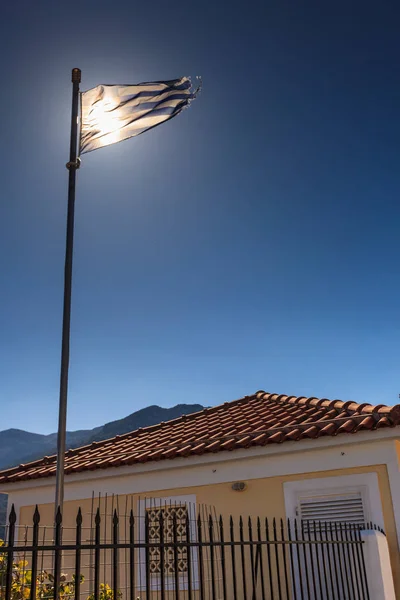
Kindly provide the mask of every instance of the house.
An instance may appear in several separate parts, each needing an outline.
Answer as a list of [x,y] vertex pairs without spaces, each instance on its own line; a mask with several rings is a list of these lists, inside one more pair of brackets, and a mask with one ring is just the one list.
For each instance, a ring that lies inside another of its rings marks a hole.
[[[81,507],[84,521],[93,517],[96,506],[109,513],[112,503],[134,508],[135,514],[144,515],[147,497],[152,507],[171,506],[212,507],[216,514],[237,518],[241,515],[323,521],[362,523],[371,522],[385,531],[396,595],[400,599],[400,575],[399,552],[400,530],[400,405],[392,407],[334,400],[278,395],[259,391],[252,395],[186,416],[67,452],[65,466],[65,499],[63,521],[64,527],[73,531],[77,510]],[[0,492],[9,493],[9,505],[14,504],[19,527],[31,525],[35,505],[39,505],[42,524],[52,525],[56,457],[45,457],[40,460],[0,472]]]

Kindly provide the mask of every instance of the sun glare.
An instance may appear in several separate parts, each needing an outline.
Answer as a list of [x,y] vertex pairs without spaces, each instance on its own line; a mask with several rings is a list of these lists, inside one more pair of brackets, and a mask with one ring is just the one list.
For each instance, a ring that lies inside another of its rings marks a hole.
[[102,103],[97,103],[95,107],[92,109],[90,117],[91,125],[93,129],[98,131],[101,137],[106,136],[108,144],[114,143],[120,141],[121,137],[121,131],[122,123],[111,110],[115,107],[109,102],[104,102]]
[[114,117],[113,114],[107,111],[105,106],[100,105],[95,108],[92,113],[93,124],[103,135],[114,132],[115,130],[119,129],[120,125],[119,120]]

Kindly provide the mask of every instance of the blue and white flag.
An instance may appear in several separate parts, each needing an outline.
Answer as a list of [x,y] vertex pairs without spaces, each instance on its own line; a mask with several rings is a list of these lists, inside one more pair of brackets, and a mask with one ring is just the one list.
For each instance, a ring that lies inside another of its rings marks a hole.
[[162,82],[146,83],[135,85],[100,85],[81,94],[81,116],[80,155],[94,150],[138,135],[178,115],[196,96],[198,90],[193,91],[190,78],[185,77],[175,80]]

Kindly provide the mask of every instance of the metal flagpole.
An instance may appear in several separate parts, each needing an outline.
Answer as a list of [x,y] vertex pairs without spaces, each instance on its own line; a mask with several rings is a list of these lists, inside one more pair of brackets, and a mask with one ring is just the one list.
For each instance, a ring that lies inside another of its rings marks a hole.
[[81,70],[75,67],[72,71],[72,82],[73,86],[70,145],[70,158],[66,166],[69,171],[68,198],[65,263],[64,274],[64,292],[62,338],[61,365],[60,379],[59,412],[57,447],[57,460],[55,506],[55,515],[60,508],[62,515],[64,494],[64,467],[66,443],[67,399],[70,344],[71,287],[72,279],[73,245],[75,198],[76,170],[79,166],[79,160],[77,156],[78,132],[79,90],[79,85],[81,81]]

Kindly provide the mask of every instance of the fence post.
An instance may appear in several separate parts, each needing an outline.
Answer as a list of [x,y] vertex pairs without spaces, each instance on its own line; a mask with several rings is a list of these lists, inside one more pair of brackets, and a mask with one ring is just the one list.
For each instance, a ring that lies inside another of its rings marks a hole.
[[[187,564],[187,572],[188,578],[187,576],[188,590],[188,600],[192,600],[192,581],[191,546],[192,540],[191,536],[190,517],[190,513],[191,512],[187,511],[186,516],[186,520],[185,524],[186,534],[187,548],[186,552]],[[161,599],[164,600],[164,598]]]
[[61,535],[62,531],[62,514],[59,506],[56,513],[55,522],[55,527],[54,550],[54,600],[58,600],[60,596],[60,588],[61,566],[62,552],[61,545],[62,539]]
[[[100,563],[101,555],[100,551],[101,535],[100,529],[101,523],[100,507],[98,507],[95,518],[95,535],[94,568],[94,600],[99,600],[99,596],[100,592],[99,588],[100,586]],[[105,519],[108,517],[105,515]]]
[[37,572],[38,552],[37,548],[39,540],[39,530],[40,516],[37,504],[36,506],[33,518],[33,527],[32,546],[31,573],[31,589],[30,593],[31,595],[31,599],[36,600],[37,578]]
[[396,600],[395,594],[387,540],[385,535],[379,531],[375,530],[364,530],[360,532],[361,538],[364,542],[363,547],[370,600]]
[[6,576],[6,586],[5,595],[6,599],[11,598],[12,583],[13,573],[13,554],[15,539],[15,532],[16,514],[15,509],[13,504],[10,512],[9,519],[8,547],[7,561]]
[[234,523],[232,515],[230,517],[230,531],[231,553],[232,576],[233,582],[233,596],[234,600],[237,600],[237,589],[236,566],[236,550],[234,532]]
[[200,600],[205,600],[204,577],[204,570],[203,547],[202,524],[200,513],[198,516],[197,523],[198,540],[199,546],[199,563],[200,585]]
[[[81,508],[79,507],[78,513],[76,519],[76,539],[75,562],[75,600],[80,600],[81,573],[81,554],[82,532],[82,524],[83,520]],[[31,597],[34,598],[34,596]]]
[[130,579],[129,577],[130,585],[129,587],[130,591],[130,600],[134,600],[136,588],[135,585],[135,525],[135,521],[132,508],[130,512],[129,523],[129,541],[130,545],[129,550],[129,567]]
[[115,508],[113,518],[113,533],[112,538],[114,547],[113,550],[113,575],[112,579],[113,587],[113,600],[118,600],[119,576],[119,555],[118,551],[119,533],[119,519],[118,514]]

